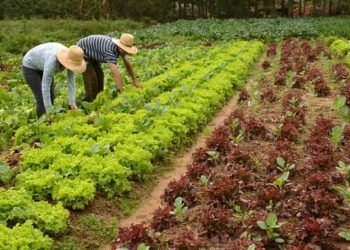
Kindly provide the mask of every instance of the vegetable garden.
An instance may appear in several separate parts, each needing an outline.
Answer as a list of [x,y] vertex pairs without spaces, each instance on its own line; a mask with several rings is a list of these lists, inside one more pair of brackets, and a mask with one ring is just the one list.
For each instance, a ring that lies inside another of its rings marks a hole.
[[[54,112],[37,120],[34,116],[34,107],[32,97],[20,74],[21,57],[7,54],[0,63],[0,120],[0,137],[2,160],[0,167],[0,249],[95,249],[115,238],[110,245],[114,249],[346,249],[350,236],[349,184],[350,154],[350,72],[350,43],[343,34],[320,33],[306,24],[302,33],[290,35],[255,33],[254,37],[236,37],[228,32],[230,26],[228,22],[211,38],[193,35],[194,26],[190,22],[182,27],[189,32],[190,39],[167,25],[136,31],[141,36],[159,33],[160,38],[152,43],[144,37],[140,53],[132,59],[144,88],[138,89],[128,85],[123,93],[116,93],[111,76],[106,75],[108,86],[92,104],[82,101],[82,85],[77,88],[78,104],[83,109],[79,112],[66,111],[63,93],[56,100]],[[116,236],[113,231],[103,242],[89,242],[82,246],[61,244],[74,229],[77,218],[103,210],[121,210],[108,213],[122,217],[124,204],[120,201],[143,188],[148,181],[179,152],[188,147],[228,100],[239,93],[239,101],[222,125],[214,129],[206,141],[206,147],[195,150],[193,160],[182,177],[169,183],[162,196],[162,205],[154,211],[152,219],[143,223],[120,228]],[[56,79],[57,92],[66,92],[62,75]],[[216,26],[218,21],[213,20],[210,25]],[[261,30],[266,21],[261,21]]]

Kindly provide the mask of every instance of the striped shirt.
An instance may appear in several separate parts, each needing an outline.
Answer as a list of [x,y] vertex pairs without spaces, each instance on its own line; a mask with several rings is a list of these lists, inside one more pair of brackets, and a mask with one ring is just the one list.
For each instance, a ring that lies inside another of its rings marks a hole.
[[108,63],[117,64],[118,54],[118,49],[117,51],[118,46],[113,42],[111,37],[102,35],[93,35],[86,37],[78,41],[77,45],[81,47],[84,51],[84,54],[87,58],[96,60],[97,61],[103,63]]

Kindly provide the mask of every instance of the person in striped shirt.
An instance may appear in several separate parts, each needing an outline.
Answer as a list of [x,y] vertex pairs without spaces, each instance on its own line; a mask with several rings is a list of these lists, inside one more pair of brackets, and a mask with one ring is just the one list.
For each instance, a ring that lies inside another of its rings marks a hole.
[[118,56],[121,56],[124,64],[132,80],[135,87],[143,87],[136,78],[133,68],[127,56],[133,55],[137,53],[137,49],[134,45],[134,37],[129,34],[123,34],[119,40],[105,35],[93,35],[83,38],[76,44],[84,50],[84,57],[87,62],[87,68],[83,75],[85,90],[85,100],[90,102],[94,100],[99,92],[103,91],[104,85],[104,74],[100,63],[107,63],[111,71],[114,78],[116,87],[119,92],[123,92],[123,86],[121,76],[117,64]]

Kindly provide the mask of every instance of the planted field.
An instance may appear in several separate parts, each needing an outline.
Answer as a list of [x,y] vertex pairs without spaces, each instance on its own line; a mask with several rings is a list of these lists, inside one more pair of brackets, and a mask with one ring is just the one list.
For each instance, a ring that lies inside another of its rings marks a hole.
[[339,245],[343,240],[349,238],[348,180],[350,140],[348,133],[350,128],[348,124],[349,116],[344,89],[349,78],[347,70],[342,64],[338,64],[320,41],[289,39],[279,43],[270,45],[254,77],[249,80],[247,88],[240,93],[240,101],[237,107],[221,126],[214,130],[205,147],[197,150],[193,155],[194,160],[188,167],[185,175],[169,184],[162,197],[163,205],[154,212],[154,217],[147,223],[137,224],[127,228],[121,228],[113,246],[134,249],[144,244],[152,249],[170,248],[175,249],[309,249],[346,249],[345,245]]
[[[100,110],[89,115],[72,113],[57,116],[54,121],[40,120],[34,124],[23,126],[14,133],[14,144],[23,145],[21,157],[14,181],[14,189],[2,190],[5,194],[15,192],[19,199],[30,203],[19,204],[5,198],[2,202],[9,203],[3,213],[3,220],[8,227],[29,221],[45,234],[56,235],[64,232],[67,228],[69,212],[63,206],[74,210],[85,208],[94,198],[98,191],[110,198],[122,195],[131,189],[132,182],[142,180],[144,175],[152,171],[155,164],[167,156],[170,152],[180,148],[189,143],[189,138],[197,133],[233,93],[232,90],[241,86],[250,68],[259,58],[264,48],[262,42],[248,41],[215,44],[199,54],[199,48],[193,50],[181,58],[181,62],[174,63],[168,71],[163,73],[155,71],[154,76],[143,82],[145,88],[126,91],[112,101],[105,101],[110,97],[108,92],[101,94],[95,102],[87,108],[94,109],[97,103]],[[36,212],[36,205],[39,201],[46,209],[38,211],[42,217],[33,216],[32,211]],[[39,242],[34,235],[32,239],[35,244],[48,244],[48,242]],[[54,201],[58,205],[50,205],[45,200]],[[5,236],[3,242],[9,241]],[[9,174],[13,171],[8,167]],[[58,217],[52,218],[53,214]]]
[[[151,249],[347,249],[345,241],[350,239],[349,209],[350,129],[350,104],[349,43],[342,27],[349,23],[347,18],[322,19],[220,20],[202,20],[162,25],[135,31],[141,50],[131,60],[143,88],[134,88],[120,66],[126,91],[119,93],[115,90],[113,78],[104,64],[106,88],[91,104],[83,101],[83,85],[81,76],[77,75],[77,103],[81,112],[70,111],[66,106],[66,80],[64,75],[58,74],[55,80],[56,95],[54,113],[36,119],[33,97],[21,74],[21,56],[5,53],[0,60],[0,150],[1,155],[0,172],[0,249],[96,249],[111,242],[111,248]],[[140,224],[117,228],[122,218],[132,214],[134,208],[141,204],[156,182],[185,149],[195,151],[192,163],[187,166],[187,172],[178,180],[171,181],[162,193],[162,205],[155,202],[152,218]],[[223,123],[211,132],[206,126],[234,95],[239,100]],[[201,131],[208,137],[205,147],[196,149],[190,146]],[[335,26],[333,32],[323,26],[331,23]],[[130,29],[139,26],[132,22]],[[90,23],[96,30],[98,25]]]

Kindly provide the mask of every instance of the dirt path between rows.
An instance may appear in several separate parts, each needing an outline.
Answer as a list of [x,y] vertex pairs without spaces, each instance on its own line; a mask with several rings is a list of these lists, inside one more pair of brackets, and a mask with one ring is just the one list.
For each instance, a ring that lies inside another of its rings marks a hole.
[[[177,159],[174,164],[174,170],[162,176],[157,185],[153,190],[150,195],[146,197],[140,202],[141,206],[135,210],[135,212],[129,217],[120,220],[119,227],[127,227],[144,221],[147,222],[152,219],[152,214],[161,204],[161,195],[163,194],[164,190],[171,181],[179,179],[182,175],[186,173],[187,168],[185,167],[192,162],[192,153],[197,149],[201,147],[205,147],[205,143],[207,136],[202,132],[197,138],[193,145],[190,147],[181,155]],[[216,127],[223,124],[223,122],[227,117],[234,109],[237,103],[239,96],[239,91],[233,97],[221,110],[212,120],[206,127],[212,130]]]

